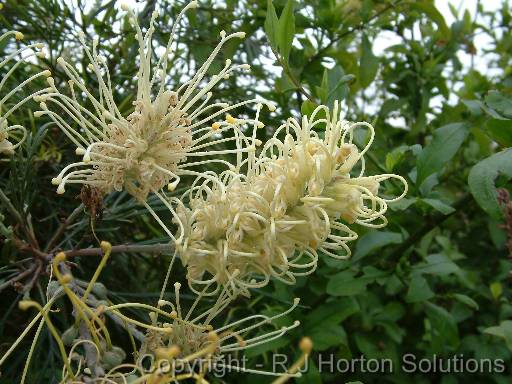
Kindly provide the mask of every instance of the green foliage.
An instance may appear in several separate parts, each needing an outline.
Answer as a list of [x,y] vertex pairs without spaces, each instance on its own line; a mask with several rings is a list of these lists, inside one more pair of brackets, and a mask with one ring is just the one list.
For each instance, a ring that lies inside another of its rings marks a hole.
[[[228,58],[238,64],[251,63],[251,75],[233,76],[212,95],[212,101],[234,103],[256,96],[276,102],[277,111],[262,118],[267,127],[257,132],[263,143],[287,117],[311,113],[317,105],[341,100],[346,120],[372,122],[377,135],[365,163],[367,174],[395,173],[405,176],[411,187],[405,199],[389,205],[387,228],[371,229],[355,225],[360,238],[350,245],[354,252],[350,260],[334,260],[321,253],[318,271],[289,287],[277,282],[230,306],[226,319],[243,314],[273,313],[288,308],[294,297],[302,297],[301,305],[287,317],[300,320],[302,325],[289,335],[251,351],[259,369],[271,366],[271,351],[298,357],[294,347],[302,335],[310,335],[315,345],[308,372],[298,383],[508,383],[512,360],[512,297],[510,290],[510,234],[503,226],[509,219],[498,189],[512,191],[512,88],[510,3],[503,1],[498,11],[488,11],[480,1],[478,18],[454,7],[454,21],[450,23],[433,1],[385,0],[233,0],[216,2],[205,0],[178,29],[181,43],[171,61],[171,85],[190,75],[216,45],[219,31],[246,31],[246,41],[224,47],[217,68]],[[59,197],[49,181],[68,163],[76,160],[75,150],[49,121],[32,119],[38,104],[32,102],[10,119],[26,126],[31,133],[20,151],[8,161],[0,161],[0,186],[22,217],[20,224],[7,204],[0,205],[0,284],[2,291],[0,326],[1,356],[34,316],[17,310],[17,302],[25,296],[43,302],[50,271],[44,268],[37,280],[24,279],[20,285],[8,283],[22,262],[33,255],[14,241],[14,237],[28,241],[32,233],[44,249],[63,221],[79,206],[79,188]],[[9,29],[22,30],[29,42],[42,41],[48,46],[48,57],[8,79],[16,85],[41,68],[49,68],[58,85],[67,79],[55,61],[60,55],[87,64],[77,42],[77,31],[83,31],[88,39],[99,34],[101,52],[107,59],[123,114],[133,111],[133,79],[138,69],[133,34],[115,1],[7,0],[0,12],[0,34]],[[106,197],[96,217],[90,208],[80,207],[75,221],[53,246],[67,250],[97,246],[95,235],[114,244],[152,244],[166,241],[165,235],[141,206],[121,192]],[[423,358],[460,356],[481,359],[502,359],[509,366],[506,373],[431,372],[404,373],[326,372],[316,365],[319,354],[341,360],[359,357],[391,359],[398,364],[407,353]],[[154,304],[170,258],[169,254],[152,255],[139,252],[114,254],[102,274],[108,300],[117,303],[133,300]],[[47,331],[42,332],[27,379],[28,383],[57,383],[61,365],[57,346]],[[173,21],[183,4],[159,0],[140,3],[140,23],[146,26],[156,6],[165,20],[155,36],[164,46]],[[30,344],[27,339],[1,369],[0,383],[18,382]],[[73,259],[73,272],[79,277],[90,278],[99,260],[85,256]],[[267,377],[232,373],[228,382],[263,383]],[[400,185],[391,180],[382,184],[380,193],[390,197],[399,194]],[[115,344],[130,352],[131,345],[121,330],[112,332]],[[72,316],[55,317],[57,327],[63,332],[74,324]],[[382,33],[394,35],[394,44],[377,50]],[[159,213],[166,209],[154,198],[148,202]],[[0,47],[0,55],[13,51],[15,42]],[[477,46],[477,36],[486,36],[489,46]],[[356,142],[365,143],[368,137],[354,137]],[[143,313],[133,310],[134,318],[143,318]],[[241,109],[240,115],[250,115],[251,110]],[[484,59],[485,69],[474,62]]]

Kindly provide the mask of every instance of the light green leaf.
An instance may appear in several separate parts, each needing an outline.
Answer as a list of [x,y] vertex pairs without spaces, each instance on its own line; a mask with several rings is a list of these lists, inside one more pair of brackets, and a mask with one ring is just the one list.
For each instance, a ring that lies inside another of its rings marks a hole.
[[295,17],[293,12],[294,4],[294,0],[288,0],[284,9],[280,17],[278,22],[277,35],[277,44],[281,55],[286,62],[287,62],[290,53],[295,32]]
[[404,155],[410,148],[411,147],[403,145],[393,149],[393,150],[386,155],[385,162],[386,168],[388,172],[392,172],[395,166],[403,159]]
[[468,126],[464,123],[453,123],[437,129],[434,132],[432,141],[425,147],[419,155],[417,161],[417,177],[416,182],[419,187],[424,182],[426,178],[436,172],[440,171],[455,154],[468,134]]
[[496,300],[501,296],[503,292],[503,288],[500,282],[494,282],[489,286],[492,295],[495,300]]
[[500,173],[505,175],[509,178],[512,178],[512,149],[508,149],[491,156],[483,160],[474,166],[469,173],[468,182],[470,191],[477,202],[484,211],[493,218],[499,219],[502,215],[502,210],[497,200],[498,193],[494,184],[495,179]]
[[373,54],[371,43],[369,41],[367,36],[363,34],[361,49],[361,56],[359,69],[360,83],[363,88],[367,87],[374,79],[377,73],[379,65],[379,61],[377,57]]
[[499,326],[490,327],[484,330],[484,333],[490,334],[501,338],[505,340],[506,343],[508,348],[512,351],[512,321],[510,320],[506,320],[501,322]]
[[314,103],[309,100],[306,100],[302,103],[301,108],[301,114],[304,116],[310,116],[318,105]]
[[272,0],[267,0],[267,12],[265,21],[264,26],[265,31],[270,44],[274,49],[278,49],[278,38],[277,40],[278,32],[278,20],[276,12]]

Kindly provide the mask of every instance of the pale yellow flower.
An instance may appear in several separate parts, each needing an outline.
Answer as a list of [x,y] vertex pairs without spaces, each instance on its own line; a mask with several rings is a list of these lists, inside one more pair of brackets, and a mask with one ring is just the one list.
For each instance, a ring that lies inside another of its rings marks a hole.
[[[94,39],[90,48],[82,33],[79,37],[80,43],[90,63],[88,67],[97,80],[98,88],[93,90],[81,77],[74,66],[61,57],[56,61],[69,78],[67,92],[62,92],[56,86],[53,78],[48,78],[51,91],[36,98],[42,107],[37,116],[48,115],[77,147],[76,153],[82,157],[82,161],[67,165],[52,181],[57,187],[57,193],[64,193],[66,184],[83,184],[98,188],[104,193],[125,190],[144,204],[148,194],[160,190],[167,185],[173,191],[182,175],[199,175],[190,168],[211,163],[227,163],[217,157],[222,155],[247,151],[247,147],[237,144],[234,149],[220,149],[225,142],[241,142],[243,134],[238,125],[211,123],[217,118],[236,108],[254,103],[253,99],[231,105],[221,102],[212,102],[212,89],[235,72],[250,69],[248,64],[235,65],[228,59],[220,72],[208,78],[207,72],[223,46],[233,39],[239,39],[245,36],[244,32],[220,33],[220,41],[207,59],[196,71],[191,79],[172,89],[168,87],[169,58],[176,48],[176,29],[185,12],[189,9],[197,7],[197,1],[191,1],[180,13],[175,22],[166,47],[159,50],[153,50],[153,35],[156,29],[157,11],[153,12],[148,30],[143,34],[136,15],[127,7],[123,5],[134,28],[139,48],[139,69],[137,75],[137,88],[133,112],[126,116],[121,113],[119,105],[114,96],[114,90],[122,85],[112,84],[106,58],[98,54],[98,39]],[[154,63],[155,54],[159,59]]]
[[[403,177],[392,174],[364,176],[364,155],[372,143],[375,129],[366,122],[351,123],[341,120],[337,102],[332,112],[326,106],[319,106],[310,117],[304,116],[300,122],[292,118],[278,128],[273,137],[263,145],[259,155],[249,151],[247,158],[236,165],[238,170],[245,168],[244,172],[227,170],[214,180],[198,178],[186,197],[190,207],[180,206],[178,212],[185,230],[184,241],[178,248],[178,254],[188,269],[188,278],[193,289],[200,292],[201,286],[215,284],[223,287],[230,281],[230,288],[236,293],[249,295],[249,288],[263,287],[271,277],[293,285],[297,276],[310,274],[317,268],[319,251],[338,259],[348,258],[352,252],[346,243],[357,239],[357,233],[348,226],[354,223],[375,228],[385,227],[387,203],[401,199],[407,192],[407,183]],[[379,185],[390,177],[403,182],[404,190],[400,196],[390,199],[379,196]],[[365,128],[369,134],[368,144],[360,150],[353,142],[354,131],[359,128]],[[322,113],[327,117],[319,117]]]

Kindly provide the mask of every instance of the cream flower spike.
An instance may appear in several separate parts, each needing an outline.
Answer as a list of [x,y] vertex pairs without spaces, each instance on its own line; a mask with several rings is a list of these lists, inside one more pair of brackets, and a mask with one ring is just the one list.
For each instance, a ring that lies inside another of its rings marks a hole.
[[[23,46],[9,54],[5,57],[0,59],[0,69],[16,61],[0,80],[0,154],[12,155],[16,149],[24,142],[27,134],[25,127],[18,125],[9,125],[7,120],[12,114],[33,97],[46,92],[46,90],[41,90],[30,95],[24,98],[13,105],[9,104],[9,99],[22,89],[23,89],[31,82],[39,77],[47,77],[51,74],[49,70],[42,71],[28,78],[19,84],[12,90],[4,90],[8,79],[21,65],[26,63],[26,60],[34,57],[44,57],[43,46],[40,42]],[[7,38],[14,37],[17,41],[21,41],[24,37],[22,33],[18,31],[10,31],[0,35],[0,44]],[[17,143],[13,144],[10,140],[11,136],[16,139]],[[23,55],[26,52],[30,53]]]
[[[246,168],[245,175],[228,170],[222,173],[214,183],[207,179],[198,178],[183,199],[189,201],[190,210],[181,206],[177,212],[185,226],[184,242],[177,249],[180,258],[188,270],[187,278],[196,294],[203,286],[215,283],[224,286],[229,282],[234,294],[249,295],[249,289],[263,287],[272,277],[290,284],[295,283],[296,277],[312,273],[318,265],[318,250],[337,259],[346,259],[352,254],[346,242],[357,240],[358,235],[349,225],[356,224],[379,229],[387,224],[385,216],[387,203],[401,199],[407,193],[407,183],[403,177],[393,174],[364,176],[365,167],[364,156],[373,142],[374,128],[366,122],[351,123],[340,119],[339,104],[335,103],[332,113],[326,106],[318,106],[310,117],[304,116],[300,122],[292,118],[278,128],[274,135],[263,147],[259,155],[252,152],[236,168]],[[404,185],[404,191],[399,197],[387,199],[378,195],[380,183],[388,179],[396,179]],[[369,142],[360,150],[353,142],[354,131],[361,128],[369,131]],[[326,125],[323,137],[315,130],[318,125]],[[236,277],[232,277],[235,270],[239,271]]]
[[[197,1],[192,1],[180,12],[175,21],[165,50],[156,53],[152,48],[152,39],[158,12],[153,13],[147,30],[144,34],[138,23],[136,14],[126,5],[122,5],[135,29],[140,63],[137,75],[137,90],[133,113],[123,117],[114,97],[115,84],[112,84],[106,59],[98,54],[98,39],[94,39],[90,48],[83,34],[78,37],[89,62],[88,68],[97,79],[98,89],[93,91],[80,76],[75,68],[62,57],[57,60],[58,64],[68,77],[68,92],[62,93],[55,85],[53,78],[48,78],[51,91],[37,98],[41,107],[38,116],[47,115],[77,147],[76,152],[83,160],[68,165],[51,182],[58,186],[57,193],[64,193],[67,184],[83,184],[95,187],[105,194],[115,190],[125,190],[140,201],[145,202],[149,193],[160,190],[166,186],[174,190],[182,175],[199,175],[191,167],[212,163],[227,163],[214,157],[221,155],[239,153],[249,150],[243,145],[242,123],[216,122],[232,109],[257,102],[248,100],[232,105],[211,102],[213,88],[236,71],[249,69],[247,65],[234,65],[230,60],[226,60],[224,67],[207,81],[207,70],[227,42],[244,37],[244,32],[227,34],[222,30],[219,43],[192,78],[173,90],[167,89],[168,57],[174,51],[177,26],[187,10],[197,7]],[[236,149],[218,150],[215,146],[228,142],[236,142]],[[159,56],[157,63],[152,62],[155,55]]]

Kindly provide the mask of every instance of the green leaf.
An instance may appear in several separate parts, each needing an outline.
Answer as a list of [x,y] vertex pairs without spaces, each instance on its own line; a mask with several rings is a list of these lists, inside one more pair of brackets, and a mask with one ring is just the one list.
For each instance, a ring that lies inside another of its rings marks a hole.
[[431,289],[426,279],[422,275],[413,274],[411,278],[411,283],[405,298],[406,301],[410,303],[420,302],[428,300],[435,296],[434,292]]
[[411,9],[414,9],[423,13],[434,22],[436,23],[439,28],[439,32],[444,38],[449,40],[450,36],[450,31],[443,16],[435,6],[432,2],[422,1],[415,1],[408,4]]
[[309,100],[306,100],[302,103],[301,108],[301,114],[305,116],[310,116],[317,107],[318,105],[314,103]]
[[442,254],[434,254],[426,257],[426,261],[417,265],[412,268],[415,273],[420,274],[432,274],[442,276],[458,272],[460,269],[453,261],[446,256]]
[[335,100],[341,101],[341,100],[345,99],[349,91],[348,83],[355,77],[350,74],[346,74],[341,66],[337,65],[331,69],[324,69],[322,80],[320,87],[316,86],[316,92],[322,103],[332,108]]
[[376,249],[381,248],[390,244],[398,244],[402,242],[403,238],[402,233],[383,231],[370,231],[361,237],[358,241],[356,246],[354,255],[351,261],[358,261],[366,256]]
[[417,178],[416,182],[419,187],[424,182],[426,178],[436,172],[440,171],[455,154],[465,139],[468,133],[467,125],[464,123],[453,123],[439,128],[434,131],[432,140],[422,151],[419,155],[417,161]]
[[421,200],[433,208],[445,215],[447,215],[452,213],[456,210],[454,208],[438,199],[423,198]]
[[359,68],[359,80],[362,87],[365,88],[373,81],[377,73],[379,65],[379,61],[377,57],[373,54],[371,44],[368,39],[365,33],[362,38],[361,53],[360,63]]
[[308,313],[302,325],[303,330],[311,337],[315,346],[315,350],[324,350],[341,342],[346,342],[346,335],[340,323],[350,316],[358,312],[360,308],[357,302],[354,298],[341,298],[334,301],[330,301],[328,305],[323,305]]
[[281,55],[286,62],[287,62],[290,53],[295,32],[295,19],[293,11],[294,5],[294,0],[288,0],[284,9],[280,17],[278,22],[277,35],[277,44]]
[[431,323],[432,343],[434,348],[439,351],[444,351],[445,346],[449,346],[453,349],[457,348],[460,342],[459,337],[458,328],[452,315],[443,308],[428,302],[425,305],[426,314]]
[[388,172],[392,172],[395,166],[403,159],[404,155],[410,147],[403,145],[405,146],[400,146],[394,149],[386,155],[385,162],[386,168]]
[[278,20],[276,12],[272,0],[267,0],[267,12],[264,27],[268,39],[272,48],[278,50]]
[[497,219],[501,218],[502,214],[502,210],[497,200],[498,194],[494,182],[496,178],[500,173],[506,175],[508,178],[512,178],[512,149],[508,149],[491,156],[483,160],[474,166],[469,173],[468,182],[470,191],[473,196],[482,209],[490,216]]
[[492,295],[495,300],[496,300],[501,296],[503,292],[503,288],[500,282],[494,282],[489,286]]
[[504,94],[498,91],[490,91],[485,98],[485,101],[488,106],[507,118],[512,118],[512,97]]
[[468,296],[463,294],[453,294],[453,297],[458,301],[464,304],[473,309],[478,310],[479,308],[478,303],[474,300]]
[[331,295],[336,296],[351,296],[359,294],[365,291],[367,286],[371,281],[371,279],[361,278],[357,278],[353,277],[353,272],[347,270],[334,275],[329,280],[326,288],[326,292]]
[[512,320],[506,320],[501,322],[499,326],[490,327],[484,330],[484,334],[485,333],[496,336],[501,338],[505,341],[508,348],[512,351]]
[[489,133],[492,138],[503,147],[512,147],[512,120],[491,119],[487,121],[486,126]]

